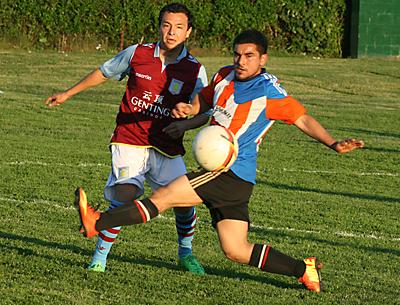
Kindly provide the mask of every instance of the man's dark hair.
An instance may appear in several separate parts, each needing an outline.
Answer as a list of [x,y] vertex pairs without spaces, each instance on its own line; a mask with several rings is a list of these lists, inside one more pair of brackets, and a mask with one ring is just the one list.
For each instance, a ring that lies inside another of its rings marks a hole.
[[172,3],[167,5],[162,8],[159,14],[158,21],[160,27],[163,17],[166,12],[173,13],[182,13],[186,15],[188,19],[188,29],[192,28],[193,26],[193,16],[191,12],[184,4],[178,3]]
[[268,45],[268,41],[265,35],[259,31],[254,29],[249,29],[243,31],[236,36],[233,42],[233,50],[237,44],[241,44],[250,43],[257,45],[257,49],[261,55],[267,53]]

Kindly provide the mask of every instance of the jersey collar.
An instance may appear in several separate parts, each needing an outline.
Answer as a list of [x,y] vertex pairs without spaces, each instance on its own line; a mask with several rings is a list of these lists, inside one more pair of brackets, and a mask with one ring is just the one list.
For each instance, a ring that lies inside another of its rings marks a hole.
[[236,79],[235,75],[234,77],[234,81],[237,82],[242,83],[251,82],[255,79],[259,77],[261,75],[265,73],[266,73],[266,69],[264,68],[262,68],[260,73],[256,75],[251,77],[251,78],[244,80],[240,80]]
[[[181,52],[176,59],[175,62],[176,63],[183,59],[183,58],[187,56],[188,51],[186,47],[187,46],[183,46],[183,48]],[[160,57],[160,42],[158,41],[155,48],[154,53],[154,57]]]

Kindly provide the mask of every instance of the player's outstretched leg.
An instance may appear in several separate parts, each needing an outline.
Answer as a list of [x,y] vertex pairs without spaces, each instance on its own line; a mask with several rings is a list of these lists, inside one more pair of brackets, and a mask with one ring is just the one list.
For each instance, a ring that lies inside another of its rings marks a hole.
[[175,208],[174,210],[175,214],[176,226],[178,237],[178,248],[179,266],[188,271],[195,274],[201,275],[205,274],[204,269],[200,263],[192,253],[192,243],[194,236],[195,228],[197,221],[196,211],[194,207],[189,208]]
[[75,192],[75,205],[79,213],[82,227],[83,227],[83,235],[86,237],[92,237],[99,234],[100,231],[119,226],[144,223],[152,219],[158,215],[158,210],[151,200],[147,198],[140,201],[135,199],[132,203],[127,203],[106,212],[102,213],[96,210],[88,204],[85,192],[82,188],[78,188]]

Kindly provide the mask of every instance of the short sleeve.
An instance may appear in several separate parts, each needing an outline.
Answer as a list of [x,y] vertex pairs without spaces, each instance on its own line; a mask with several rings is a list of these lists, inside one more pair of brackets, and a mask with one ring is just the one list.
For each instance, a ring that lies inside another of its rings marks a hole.
[[204,66],[202,64],[199,70],[198,77],[196,81],[195,87],[191,95],[191,99],[193,99],[196,94],[202,90],[202,88],[203,88],[208,85],[208,81],[206,71]]
[[267,104],[266,115],[268,119],[275,120],[280,120],[287,124],[294,124],[297,119],[306,113],[306,110],[304,106],[294,98],[290,96],[284,96],[286,97],[275,99],[267,99]]
[[100,70],[106,78],[110,78],[118,80],[122,80],[130,71],[130,63],[133,56],[135,52],[137,45],[132,45],[122,51],[114,57],[107,61],[99,68]]
[[229,66],[221,68],[213,77],[209,85],[203,88],[200,93],[205,100],[205,101],[211,108],[213,107],[213,103],[215,88],[216,85],[225,78],[228,74],[232,72],[233,68]]

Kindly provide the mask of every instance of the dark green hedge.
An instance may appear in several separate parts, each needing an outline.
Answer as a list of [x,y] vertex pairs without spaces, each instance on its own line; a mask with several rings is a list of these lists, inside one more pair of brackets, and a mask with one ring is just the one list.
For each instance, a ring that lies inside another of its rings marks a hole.
[[[157,39],[157,20],[159,9],[171,1],[103,0],[2,0],[0,14],[0,35],[6,40],[27,44],[40,48],[68,49],[74,47],[82,47],[99,43],[108,48],[119,48],[122,40],[125,46],[142,40],[149,41]],[[195,14],[195,30],[190,40],[191,47],[212,48],[229,51],[235,34],[246,28],[257,28],[267,34],[273,47],[279,50],[297,53],[307,53],[334,56],[340,56],[346,5],[346,0],[250,0],[199,0],[195,1],[183,1]]]

